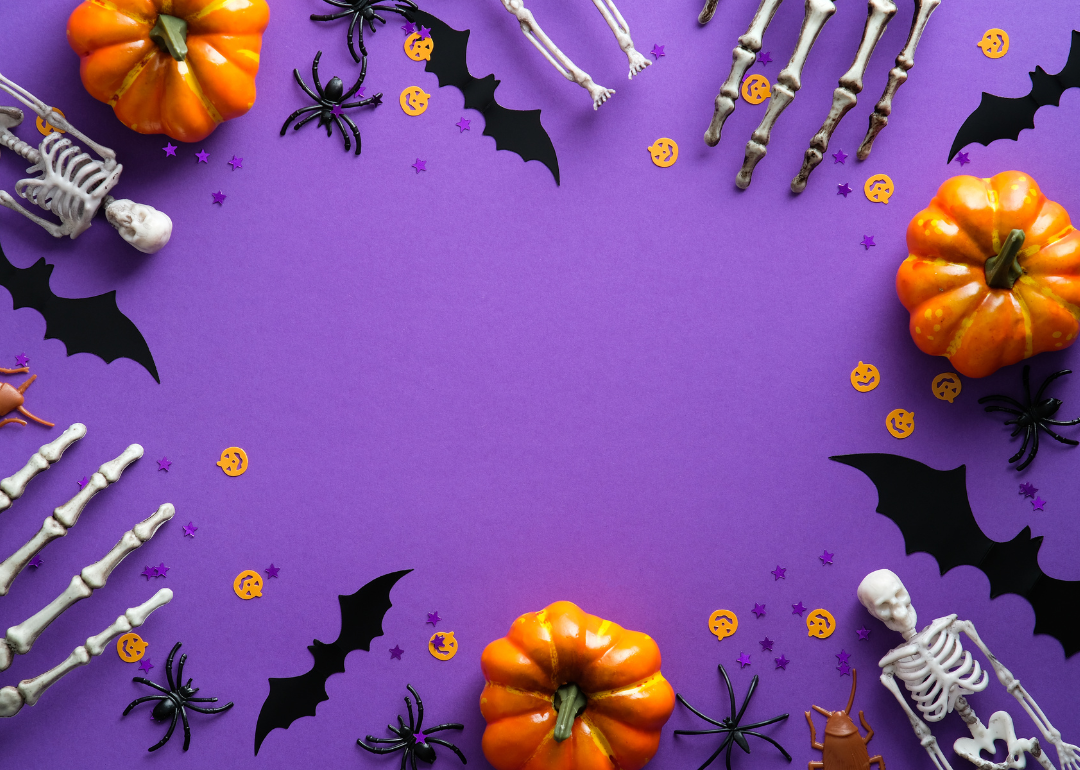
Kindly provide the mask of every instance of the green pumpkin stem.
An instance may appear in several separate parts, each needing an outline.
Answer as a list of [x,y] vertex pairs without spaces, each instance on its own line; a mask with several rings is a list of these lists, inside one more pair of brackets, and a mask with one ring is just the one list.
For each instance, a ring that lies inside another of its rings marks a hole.
[[554,738],[556,742],[562,742],[571,736],[574,720],[585,710],[587,703],[586,697],[579,686],[573,683],[567,683],[558,688],[553,699],[553,705],[558,714],[554,731]]
[[995,256],[987,260],[984,267],[987,285],[992,288],[1005,289],[1011,289],[1015,282],[1024,272],[1016,260],[1023,246],[1025,238],[1023,230],[1019,229],[1013,229],[1002,246],[1000,252]]
[[187,36],[187,23],[184,19],[164,14],[160,14],[149,36],[163,52],[169,53],[176,61],[184,61],[188,52],[186,40]]

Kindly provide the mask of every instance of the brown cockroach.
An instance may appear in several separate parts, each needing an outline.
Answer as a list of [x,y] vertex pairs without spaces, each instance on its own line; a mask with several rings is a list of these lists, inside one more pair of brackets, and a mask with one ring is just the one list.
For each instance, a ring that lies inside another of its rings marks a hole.
[[858,728],[850,716],[856,690],[857,678],[857,670],[851,669],[852,683],[851,694],[846,709],[831,712],[813,704],[813,709],[827,717],[827,721],[823,743],[817,742],[815,729],[810,710],[805,713],[810,727],[812,748],[822,751],[823,761],[809,761],[809,770],[869,770],[870,765],[876,763],[880,770],[885,770],[885,763],[881,755],[870,757],[866,745],[872,739],[874,732],[865,719],[862,711],[859,712],[860,721],[867,733],[865,737],[859,734]]

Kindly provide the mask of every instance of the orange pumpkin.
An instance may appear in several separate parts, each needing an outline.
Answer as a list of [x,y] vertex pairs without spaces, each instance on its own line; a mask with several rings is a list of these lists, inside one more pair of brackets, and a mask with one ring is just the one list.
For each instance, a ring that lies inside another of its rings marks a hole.
[[67,29],[68,42],[81,59],[80,71],[84,86],[93,97],[112,106],[118,118],[131,129],[144,134],[163,133],[178,141],[193,142],[205,138],[222,122],[245,114],[252,106],[256,96],[254,79],[258,69],[262,33],[268,24],[269,10],[265,0],[85,0],[69,17]]
[[626,630],[614,623],[586,613],[571,602],[561,601],[517,618],[506,637],[487,645],[480,660],[486,681],[479,705],[487,724],[481,745],[486,758],[498,770],[639,770],[657,751],[661,729],[672,713],[675,700],[673,690],[660,672],[661,656],[655,642],[644,633]]
[[1072,226],[1068,213],[1057,203],[1047,200],[1030,175],[1010,170],[986,179],[960,175],[943,182],[929,206],[912,219],[907,229],[908,258],[901,264],[896,279],[897,293],[910,315],[910,333],[921,351],[947,357],[958,372],[969,377],[983,377],[1037,353],[1062,349],[1072,344],[1080,328],[1080,234]]

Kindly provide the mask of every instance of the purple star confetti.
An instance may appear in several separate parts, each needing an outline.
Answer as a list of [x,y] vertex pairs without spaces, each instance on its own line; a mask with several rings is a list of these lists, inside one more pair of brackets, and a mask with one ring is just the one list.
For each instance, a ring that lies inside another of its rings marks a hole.
[[188,524],[183,526],[183,536],[186,536],[194,538],[194,534],[199,528],[193,524],[190,520]]
[[167,577],[167,573],[169,569],[162,561],[158,566],[154,568],[155,572],[155,576],[162,577]]
[[860,245],[863,245],[865,250],[867,250],[871,247],[877,246],[874,241],[874,236],[865,236],[860,243]]
[[140,663],[139,668],[141,670],[145,673],[149,673],[149,672],[154,666],[149,660],[144,658]]
[[1032,484],[1028,483],[1023,483],[1019,485],[1019,493],[1025,497],[1034,497],[1038,490]]
[[870,630],[865,628],[865,626],[857,631],[859,641],[867,641],[870,634]]
[[233,155],[232,159],[226,163],[232,166],[233,171],[243,168],[242,167],[243,158]]
[[43,563],[43,561],[39,555],[36,555],[29,561],[28,566],[34,568],[40,567]]
[[807,610],[801,601],[797,604],[793,604],[793,614],[796,614],[800,616]]
[[415,162],[412,166],[418,175],[422,171],[426,171],[426,161],[417,158]]
[[437,610],[435,612],[427,614],[427,619],[426,623],[430,623],[434,626],[443,619],[439,617]]
[[970,163],[969,154],[964,152],[960,152],[955,159],[962,167],[968,163]]
[[459,129],[459,134],[465,131],[470,130],[470,120],[463,117],[455,124]]
[[143,571],[140,574],[147,578],[148,581],[152,577],[156,577],[156,569],[149,566],[145,566]]
[[844,153],[842,149],[838,149],[838,151],[831,156],[834,158],[834,164],[845,164],[846,158],[850,156]]
[[751,664],[750,656],[744,653],[740,653],[740,655],[737,659],[737,662],[740,664],[741,668],[745,668],[747,666]]
[[420,26],[419,31],[420,39],[427,39],[431,37],[431,29],[426,27]]
[[654,60],[657,60],[661,57],[665,56],[664,47],[663,45],[654,44],[654,45],[650,53],[654,56]]
[[842,662],[837,666],[837,670],[839,671],[841,676],[850,675],[851,669],[850,665],[846,662]]
[[264,570],[267,574],[269,578],[277,578],[281,568],[276,568],[272,562],[269,567]]
[[1036,495],[1032,502],[1033,507],[1033,511],[1043,511],[1046,503],[1040,496]]
[[767,637],[759,642],[762,651],[772,651],[775,642]]
[[775,658],[776,668],[782,669],[786,671],[786,666],[791,662],[783,653],[780,657]]
[[169,142],[166,146],[162,148],[165,153],[166,157],[176,157],[176,151],[178,147]]
[[440,634],[436,634],[432,643],[433,647],[437,650],[443,653],[444,649],[443,645],[445,639],[444,635]]
[[781,579],[786,579],[786,568],[783,568],[778,565],[775,570],[770,573],[774,575],[774,581]]
[[17,367],[21,367],[20,368],[28,366],[29,358],[24,354],[19,354],[15,356]]
[[752,611],[755,616],[759,618],[765,615],[765,605],[756,603],[755,604]]
[[397,645],[395,647],[390,649],[391,659],[401,660],[404,650]]
[[840,653],[836,654],[839,663],[843,664],[848,662],[851,654],[842,649]]
[[838,190],[837,194],[846,197],[853,191],[848,183],[844,183],[842,184],[838,184]]
[[758,54],[757,62],[766,65],[772,62],[773,60],[769,52],[763,52]]
[[334,105],[331,111],[334,116],[340,116],[344,114],[343,108],[339,105]]
[[822,561],[823,566],[833,563],[833,557],[836,555],[825,550],[819,557]]
[[415,33],[415,24],[411,22],[407,22],[407,23],[401,26],[406,35],[411,35]]
[[222,205],[227,196],[219,190],[219,191],[212,193],[213,200],[212,205],[217,204]]
[[208,163],[209,155],[206,151],[201,151],[195,154],[198,159],[196,163]]
[[81,490],[87,484],[89,483],[89,479],[85,476],[78,480],[77,483]]
[[157,461],[159,467],[158,470],[163,470],[168,472],[172,462],[167,459],[164,455],[161,460]]

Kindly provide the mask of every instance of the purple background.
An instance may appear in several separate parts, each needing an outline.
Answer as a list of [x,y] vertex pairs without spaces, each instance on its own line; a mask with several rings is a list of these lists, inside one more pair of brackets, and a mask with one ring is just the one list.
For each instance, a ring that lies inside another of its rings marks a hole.
[[[170,645],[181,639],[196,685],[237,705],[222,717],[193,715],[191,752],[182,754],[180,733],[159,753],[145,752],[165,732],[144,707],[122,719],[123,706],[148,690],[129,681],[139,671],[109,650],[0,728],[4,767],[290,768],[311,765],[394,769],[398,759],[367,756],[354,742],[401,714],[407,681],[424,695],[430,719],[464,721],[457,743],[482,768],[479,654],[521,614],[562,598],[657,639],[672,686],[710,715],[726,713],[715,664],[728,666],[740,699],[754,673],[762,678],[748,717],[793,716],[770,732],[792,752],[795,768],[814,758],[802,710],[845,705],[851,680],[837,674],[835,653],[846,647],[863,676],[856,702],[878,733],[869,747],[895,768],[930,768],[898,705],[875,680],[877,659],[900,639],[864,612],[854,592],[868,571],[889,566],[906,580],[923,623],[952,611],[970,619],[1070,741],[1080,742],[1080,656],[1067,661],[1057,640],[1034,635],[1031,606],[1015,595],[991,600],[984,574],[963,566],[942,579],[931,556],[906,556],[898,528],[875,512],[876,490],[860,472],[827,460],[832,453],[899,452],[942,469],[967,464],[971,504],[985,533],[1004,541],[1027,525],[1046,537],[1039,561],[1056,578],[1080,580],[1077,451],[1048,441],[1025,475],[1010,470],[1008,432],[974,403],[982,394],[1019,392],[1019,365],[973,382],[952,405],[932,398],[930,379],[951,366],[914,348],[893,285],[908,220],[960,166],[944,164],[953,134],[984,91],[1021,96],[1037,63],[1054,73],[1064,65],[1080,11],[1064,3],[944,2],[934,14],[890,123],[865,164],[853,158],[911,17],[905,0],[871,63],[861,99],[831,143],[852,156],[843,166],[826,159],[798,198],[787,187],[853,53],[865,19],[863,3],[843,2],[813,50],[798,97],[779,122],[749,191],[733,187],[745,142],[767,108],[739,102],[715,150],[701,142],[715,95],[757,2],[724,0],[710,25],[697,27],[698,2],[619,1],[640,51],[665,44],[667,55],[632,82],[606,24],[587,1],[528,3],[559,46],[617,95],[599,111],[535,52],[497,0],[433,0],[426,9],[472,35],[468,62],[475,75],[498,74],[500,102],[512,108],[539,108],[559,154],[563,184],[481,135],[482,118],[403,53],[398,17],[369,37],[368,92],[383,91],[386,104],[357,114],[365,152],[357,159],[312,126],[279,138],[283,118],[306,102],[290,75],[323,49],[322,76],[355,75],[344,28],[307,21],[329,7],[314,0],[273,4],[253,110],[166,159],[163,136],[135,136],[83,91],[63,30],[73,0],[8,1],[0,9],[4,73],[65,112],[85,133],[118,150],[126,169],[116,192],[166,210],[176,223],[172,244],[153,258],[137,255],[102,221],[75,242],[54,240],[10,211],[0,211],[2,248],[18,267],[49,259],[56,293],[77,298],[117,288],[119,304],[145,334],[162,376],[161,386],[134,362],[66,354],[34,310],[15,311],[0,291],[0,366],[26,352],[37,375],[27,405],[58,428],[9,426],[0,433],[0,475],[8,475],[68,423],[85,422],[89,434],[0,518],[5,555],[31,535],[49,510],[77,492],[76,480],[136,441],[147,455],[90,505],[72,535],[50,546],[0,603],[0,628],[22,621],[164,500],[176,504],[177,517],[115,571],[107,587],[69,611],[1,679],[12,684],[46,670],[123,611],[167,585],[177,596],[142,628],[158,680]],[[353,653],[315,717],[271,734],[254,759],[253,732],[269,678],[306,672],[312,637],[331,642],[339,629],[336,597],[387,571],[409,568],[371,653]],[[1015,167],[1032,173],[1050,197],[1078,214],[1080,158],[1072,151],[1080,94],[1071,90],[1017,141],[970,147],[970,173],[984,176]],[[670,733],[703,726],[678,706],[651,767],[696,768],[715,742]],[[796,40],[803,9],[793,0],[781,8],[764,41],[775,62],[751,69],[774,80]],[[424,650],[436,609],[461,643],[454,661],[439,663]],[[241,603],[230,590],[236,573],[281,566],[261,599]],[[811,639],[790,604],[829,608],[840,627],[827,641]],[[996,683],[971,701],[982,717],[1009,707],[1023,736],[1036,730]],[[434,95],[427,113],[410,119],[396,105],[397,93],[415,83]],[[916,412],[915,434],[901,443],[884,431],[885,413],[899,406]],[[860,359],[879,366],[883,385],[866,395],[852,390],[847,374]],[[986,59],[975,44],[989,26],[1008,30],[1012,48],[1002,60]],[[873,173],[889,173],[897,190],[888,206],[868,203],[860,186]],[[234,443],[250,454],[251,472],[229,479],[213,463]],[[738,612],[740,631],[719,644],[705,629],[715,608]],[[645,148],[662,135],[680,142],[678,164],[656,169]],[[739,767],[786,767],[774,749],[757,740]],[[1080,410],[1080,382],[1075,374],[1055,387],[1069,418]],[[1032,361],[1035,380],[1076,361],[1068,351]],[[949,757],[963,726],[953,715],[935,728]],[[767,634],[793,663],[783,672],[756,643]],[[1027,479],[1049,503],[1038,513],[1016,491]],[[24,167],[6,150],[0,157],[5,190]],[[147,581],[139,571],[164,560],[168,578]],[[31,120],[18,133],[37,141]]]

